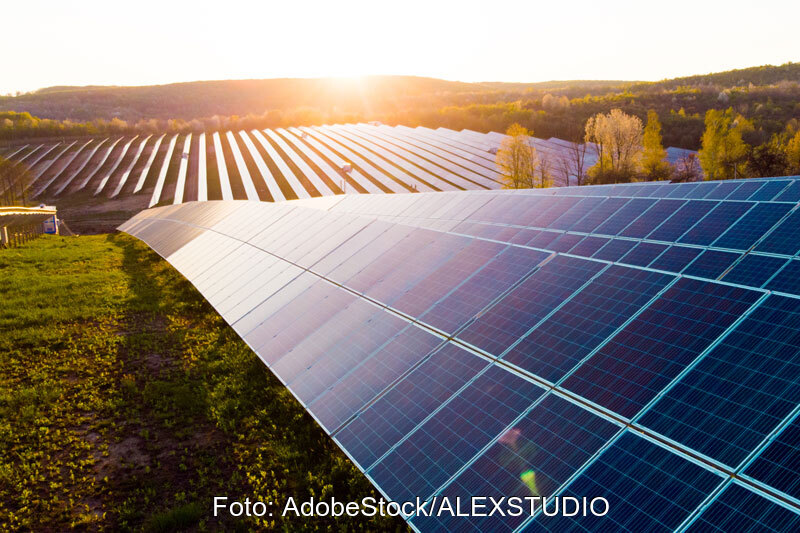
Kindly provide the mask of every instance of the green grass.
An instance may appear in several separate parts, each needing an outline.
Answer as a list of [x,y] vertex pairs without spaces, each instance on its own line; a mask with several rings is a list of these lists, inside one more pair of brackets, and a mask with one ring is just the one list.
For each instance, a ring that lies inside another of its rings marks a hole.
[[298,499],[335,497],[339,502],[379,495],[287,391],[186,280],[143,244],[122,234],[79,237],[43,237],[19,248],[0,251],[0,530],[62,531],[67,529],[172,531],[189,530],[253,530],[268,527],[280,530],[386,531],[407,529],[401,520],[359,517],[305,519],[275,516],[267,521],[250,518],[213,518],[212,497],[282,502],[290,496]]

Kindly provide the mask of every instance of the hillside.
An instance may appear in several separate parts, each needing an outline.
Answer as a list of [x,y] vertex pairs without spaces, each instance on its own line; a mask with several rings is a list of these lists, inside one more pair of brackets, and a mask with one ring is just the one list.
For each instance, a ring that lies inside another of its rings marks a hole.
[[305,125],[378,121],[393,125],[443,127],[456,130],[503,131],[515,121],[534,131],[537,137],[582,140],[586,120],[594,114],[617,108],[645,120],[649,108],[657,111],[663,124],[664,145],[698,150],[704,126],[703,119],[707,110],[731,108],[754,123],[746,141],[754,146],[764,143],[800,117],[800,62],[779,66],[765,66],[651,82],[595,81],[551,81],[539,83],[459,82],[411,76],[375,76],[356,79],[286,79],[202,81],[143,87],[53,87],[14,97],[0,97],[0,139],[153,132],[190,132],[285,127]]

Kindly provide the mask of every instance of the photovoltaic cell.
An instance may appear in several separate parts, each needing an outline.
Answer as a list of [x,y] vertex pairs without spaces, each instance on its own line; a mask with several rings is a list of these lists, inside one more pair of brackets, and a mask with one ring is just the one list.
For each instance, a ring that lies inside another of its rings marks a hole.
[[727,200],[747,200],[752,195],[758,191],[767,183],[763,181],[746,181],[739,187],[725,198]]
[[631,250],[637,245],[637,241],[621,239],[611,239],[606,245],[595,253],[592,257],[598,259],[609,261],[617,261]]
[[764,450],[744,471],[744,474],[775,488],[795,498],[800,500],[800,418],[795,418]]
[[591,233],[600,225],[602,224],[619,209],[629,201],[627,198],[617,198],[611,197],[605,199],[603,202],[587,213],[583,218],[579,220],[572,226],[571,230],[577,232]]
[[609,502],[608,513],[603,516],[564,516],[560,513],[551,518],[540,513],[525,531],[579,532],[594,531],[621,531],[635,533],[646,531],[674,531],[720,483],[722,478],[704,468],[627,431],[578,477],[566,489],[561,495],[589,499],[603,496]]
[[747,200],[754,201],[769,201],[780,194],[791,182],[782,180],[774,180],[768,182],[761,188],[750,196]]
[[760,292],[687,278],[682,278],[626,326],[564,381],[564,387],[596,403],[625,417],[632,418],[701,353],[706,349],[743,313],[761,296]]
[[800,180],[794,180],[791,184],[774,198],[773,197],[773,201],[796,203],[800,200]]
[[597,262],[557,255],[502,299],[490,308],[458,335],[459,338],[492,354],[499,355],[538,322],[602,269],[606,265]]
[[733,180],[729,181],[716,182],[720,184],[705,197],[707,199],[716,199],[718,200],[725,199],[732,193],[742,185],[742,182]]
[[660,200],[646,212],[638,217],[618,235],[622,236],[636,238],[644,238],[686,203],[685,200]]
[[600,345],[603,341],[668,284],[674,277],[665,274],[613,265],[584,288],[554,314],[541,324],[505,355],[503,359],[550,382],[556,382],[569,370]]
[[770,290],[795,294],[800,294],[800,269],[800,260],[795,259],[790,261],[769,281],[765,287]]
[[655,259],[669,247],[663,244],[643,242],[640,243],[618,261],[619,262],[632,265],[646,267]]
[[713,242],[743,215],[751,208],[753,204],[742,202],[726,202],[719,205],[682,236],[678,241],[682,243],[700,245],[709,245]]
[[515,247],[509,247],[489,262],[480,270],[435,304],[421,316],[422,320],[447,333],[453,333],[480,312],[492,301],[529,273],[548,257],[547,253]]
[[737,483],[732,483],[707,507],[703,511],[696,521],[691,524],[687,531],[694,533],[725,533],[733,531],[745,531],[750,532],[761,531],[777,533],[800,530],[800,514],[790,510],[760,495],[745,488]]
[[718,202],[698,201],[690,201],[683,206],[647,236],[648,239],[655,240],[674,242],[716,206]]
[[712,243],[714,247],[747,250],[758,241],[760,237],[776,224],[791,208],[790,204],[770,203],[757,204],[719,238]]
[[563,253],[567,252],[582,240],[585,236],[576,234],[568,234],[568,233],[549,243],[546,248],[555,252],[559,252]]
[[[326,359],[324,367],[313,375],[302,378],[303,390],[311,390],[310,397],[318,393],[310,403],[309,410],[316,415],[323,426],[332,432],[393,382],[409,370],[440,344],[442,340],[423,329],[412,325],[407,327],[364,359],[356,356],[351,352],[345,353],[343,357],[330,357]],[[319,383],[324,387],[317,387],[315,382]]]
[[740,464],[755,448],[794,408],[800,393],[800,299],[772,295],[762,303],[719,344],[707,354],[639,419],[642,424],[733,468]]
[[760,287],[765,283],[787,263],[789,259],[770,256],[759,255],[750,253],[746,255],[729,271],[725,275],[722,280],[726,282],[733,283],[755,287]]
[[[520,498],[536,496],[550,496],[620,430],[618,426],[558,396],[551,394],[545,398],[512,428],[507,429],[491,447],[440,493],[454,502],[459,497],[466,503],[471,497]],[[417,517],[411,522],[422,531],[448,530],[453,531],[511,531],[520,525],[528,514],[517,517],[496,515],[489,517]]]
[[633,221],[648,210],[656,201],[651,199],[632,199],[621,208],[617,210],[615,214],[607,219],[604,223],[598,226],[593,232],[597,234],[616,235],[625,228]]
[[364,470],[368,468],[428,416],[490,364],[488,361],[467,352],[453,344],[447,344],[425,361],[336,433],[335,438]]
[[508,425],[544,393],[543,389],[500,367],[494,365],[478,377],[368,471],[368,475],[382,487],[389,497],[397,501],[413,501],[415,497],[427,498],[482,448],[498,435]]
[[779,254],[794,255],[800,251],[800,210],[795,210],[776,228],[755,247],[756,251]]
[[652,268],[679,273],[700,254],[703,250],[699,248],[695,248],[676,245],[672,245],[657,258],[650,266]]
[[735,253],[716,250],[706,250],[684,270],[684,274],[712,279],[716,279],[732,265],[739,255]]
[[590,257],[609,242],[609,239],[601,237],[588,236],[572,248],[569,253],[585,257]]

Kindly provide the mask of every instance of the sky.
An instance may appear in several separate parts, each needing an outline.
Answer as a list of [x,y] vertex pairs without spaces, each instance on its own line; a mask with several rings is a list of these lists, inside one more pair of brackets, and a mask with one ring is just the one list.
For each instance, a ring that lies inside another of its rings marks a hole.
[[29,0],[5,3],[0,41],[3,68],[0,72],[0,94],[58,85],[146,85],[198,80],[338,76],[381,74],[416,75],[463,81],[509,81],[528,82],[575,79],[653,80],[800,60],[800,45],[796,25],[800,17],[800,2],[793,0],[726,1],[674,0],[669,2],[556,0],[539,1],[487,0],[318,1],[314,0],[206,1],[140,0],[136,2],[80,1],[65,2]]

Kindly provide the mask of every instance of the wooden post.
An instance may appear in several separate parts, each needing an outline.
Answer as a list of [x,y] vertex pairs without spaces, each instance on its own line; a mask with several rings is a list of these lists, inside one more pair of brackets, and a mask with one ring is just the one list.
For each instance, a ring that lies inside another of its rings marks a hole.
[[0,228],[0,246],[5,247],[10,247],[7,227],[3,226],[1,227]]

